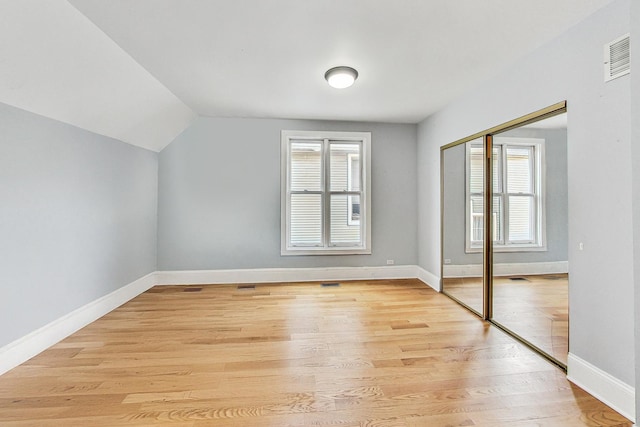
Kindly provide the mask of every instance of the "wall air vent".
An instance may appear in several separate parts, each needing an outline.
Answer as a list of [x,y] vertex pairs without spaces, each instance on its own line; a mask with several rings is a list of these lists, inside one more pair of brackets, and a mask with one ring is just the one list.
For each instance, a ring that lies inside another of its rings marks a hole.
[[630,73],[630,35],[627,34],[612,41],[604,46],[604,70],[605,82],[609,81]]

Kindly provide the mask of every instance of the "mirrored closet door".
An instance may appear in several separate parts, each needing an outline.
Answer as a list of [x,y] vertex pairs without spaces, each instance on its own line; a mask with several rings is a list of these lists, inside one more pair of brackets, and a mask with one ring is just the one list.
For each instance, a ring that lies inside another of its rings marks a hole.
[[566,369],[568,350],[568,285],[567,146],[566,103],[561,103],[445,146],[441,148],[442,216],[442,291],[449,296],[521,341],[557,365]]
[[[443,242],[442,290],[449,296],[481,316],[483,312],[483,297],[484,293],[483,274],[483,212],[484,206],[483,187],[483,161],[484,157],[483,138],[479,138],[466,142],[449,147],[441,152],[442,187],[442,222],[443,232],[446,237]],[[470,238],[473,243],[473,250],[469,251],[465,246]],[[470,163],[467,161],[469,150],[473,150]],[[466,179],[470,172],[474,177],[473,181]],[[472,213],[466,216],[467,211]],[[474,183],[469,187],[470,182]],[[471,196],[467,197],[468,192]]]
[[493,184],[494,213],[497,217],[494,233],[493,250],[493,303],[492,320],[566,366],[568,350],[568,243],[567,132],[565,113],[560,115],[494,134],[492,164],[496,179]]

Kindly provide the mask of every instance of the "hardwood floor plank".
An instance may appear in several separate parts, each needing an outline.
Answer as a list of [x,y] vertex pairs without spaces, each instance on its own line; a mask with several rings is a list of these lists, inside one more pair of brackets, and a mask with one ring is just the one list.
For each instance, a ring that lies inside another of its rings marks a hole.
[[[234,426],[408,426],[631,426],[629,421],[567,381],[562,372],[496,328],[490,326],[454,302],[416,280],[348,281],[337,287],[321,287],[319,283],[255,284],[249,289],[231,285],[154,287],[0,378],[0,423],[3,427],[170,426],[177,427]],[[552,313],[562,323],[564,313]]]

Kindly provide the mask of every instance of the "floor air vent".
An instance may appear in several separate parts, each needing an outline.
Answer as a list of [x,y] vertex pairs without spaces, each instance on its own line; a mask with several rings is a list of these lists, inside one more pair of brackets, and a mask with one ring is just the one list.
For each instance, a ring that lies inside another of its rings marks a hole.
[[249,284],[245,285],[239,285],[238,284],[237,289],[255,289],[255,285]]
[[201,288],[186,288],[182,291],[185,292],[199,292],[203,289]]
[[630,35],[626,34],[605,45],[604,50],[604,78],[606,82],[630,73]]
[[322,283],[321,286],[324,287],[339,287],[340,285],[340,283]]
[[522,277],[511,277],[510,280],[515,281],[530,281],[526,278]]

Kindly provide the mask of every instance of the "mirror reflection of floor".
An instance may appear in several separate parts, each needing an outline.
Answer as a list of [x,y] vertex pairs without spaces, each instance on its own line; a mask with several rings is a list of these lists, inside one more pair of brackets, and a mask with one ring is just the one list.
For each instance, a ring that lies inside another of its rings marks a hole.
[[483,313],[483,282],[482,277],[464,277],[460,278],[445,278],[443,281],[444,291],[448,294],[462,302],[479,313]]
[[[499,277],[494,278],[493,320],[516,333],[566,365],[568,352],[568,274],[549,274],[547,275],[530,275]],[[443,283],[448,293],[472,307],[482,307],[482,278],[446,278]]]

